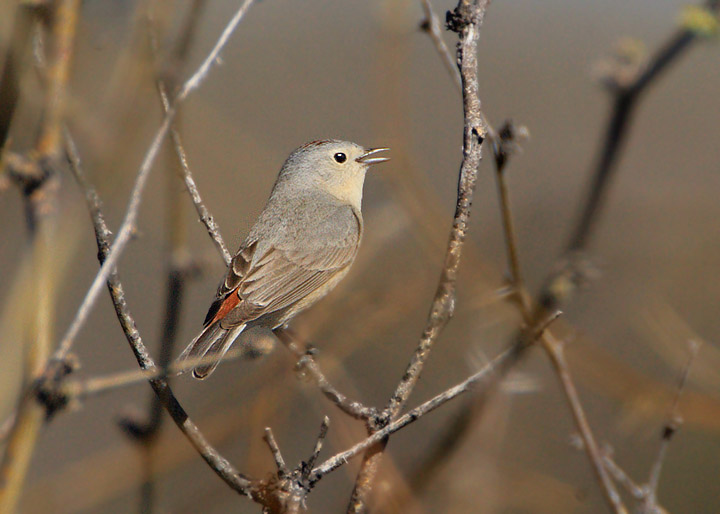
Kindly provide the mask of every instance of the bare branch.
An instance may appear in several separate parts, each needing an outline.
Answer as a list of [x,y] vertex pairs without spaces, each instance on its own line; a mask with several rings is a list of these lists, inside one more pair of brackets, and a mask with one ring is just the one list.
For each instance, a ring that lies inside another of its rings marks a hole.
[[311,482],[316,482],[328,473],[338,468],[359,454],[384,440],[390,435],[417,420],[460,395],[479,387],[490,380],[497,371],[507,361],[512,358],[511,350],[506,350],[476,373],[457,385],[448,389],[404,414],[383,428],[375,432],[367,438],[343,452],[337,454],[316,467],[311,474]]
[[[182,174],[188,192],[195,207],[201,222],[204,224],[211,239],[218,250],[226,265],[229,266],[232,257],[224,241],[217,224],[202,199],[188,163],[187,157],[181,135],[173,125],[170,130],[170,135],[181,166]],[[170,108],[166,87],[162,81],[158,81],[157,85],[164,111],[167,113]]]
[[337,390],[324,375],[314,359],[311,352],[302,350],[293,333],[289,328],[280,328],[275,330],[275,334],[298,359],[297,367],[303,371],[307,371],[318,386],[322,393],[341,410],[355,419],[367,421],[378,414],[376,409],[368,407],[359,402],[351,400]]
[[600,484],[605,497],[614,512],[624,514],[628,512],[621,498],[604,465],[603,457],[586,416],[565,357],[563,343],[556,340],[550,333],[545,332],[542,343],[554,367],[556,373],[559,378],[574,420],[584,444],[584,448],[591,462],[593,470]]

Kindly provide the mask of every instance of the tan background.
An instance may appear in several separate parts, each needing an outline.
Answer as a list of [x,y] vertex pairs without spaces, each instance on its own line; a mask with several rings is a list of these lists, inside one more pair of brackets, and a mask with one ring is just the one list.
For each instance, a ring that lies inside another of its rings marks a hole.
[[[181,119],[190,163],[206,201],[233,250],[262,207],[279,167],[291,149],[313,138],[339,137],[370,146],[391,146],[393,160],[369,175],[365,191],[366,234],[356,267],[337,291],[293,324],[320,349],[320,362],[342,391],[370,404],[383,405],[397,382],[419,336],[437,280],[453,208],[460,153],[462,115],[459,97],[426,35],[416,30],[423,13],[414,1],[339,2],[266,0],[253,5],[207,82],[186,102]],[[660,501],[672,512],[716,512],[720,494],[720,355],[718,349],[720,170],[720,79],[717,41],[698,44],[651,89],[641,105],[591,249],[601,276],[565,310],[565,331],[574,338],[568,354],[598,440],[612,444],[618,460],[639,482],[646,478],[690,336],[705,341],[681,406],[686,422],[670,449],[660,487]],[[494,2],[487,15],[480,42],[480,83],[485,112],[497,123],[508,116],[529,128],[531,136],[508,170],[523,267],[531,289],[536,290],[562,245],[578,207],[608,111],[609,95],[590,77],[593,66],[621,36],[632,35],[654,50],[676,26],[682,2],[651,0],[587,2],[558,0],[550,2]],[[426,512],[598,512],[604,506],[584,455],[569,445],[573,427],[556,380],[542,352],[533,351],[508,390],[494,398],[460,450],[419,499]],[[135,173],[161,118],[147,56],[142,5],[98,0],[85,3],[77,41],[69,118],[90,176],[104,199],[110,227],[118,227]],[[288,352],[281,348],[263,361],[226,363],[208,382],[179,379],[175,390],[184,406],[221,451],[240,469],[261,477],[272,465],[261,439],[263,426],[272,426],[290,464],[308,456],[323,414],[333,415],[326,457],[363,437],[362,426],[344,419],[312,386],[296,380]],[[61,413],[41,434],[22,506],[22,512],[133,512],[137,503],[141,458],[115,424],[119,415],[145,407],[151,393],[145,384],[87,400],[77,410]],[[487,158],[481,169],[468,248],[462,264],[457,314],[440,340],[411,402],[418,402],[461,380],[502,347],[519,320],[510,306],[491,298],[503,281],[504,253],[492,168]],[[119,267],[128,300],[146,342],[156,351],[164,304],[165,180],[162,158],[152,175],[140,216],[140,237],[128,247]],[[168,422],[158,452],[160,512],[258,512],[257,507],[224,487]],[[65,262],[58,298],[57,338],[66,329],[97,269],[91,225],[73,179],[62,176],[62,219],[57,262]],[[20,197],[13,188],[0,196],[0,291],[4,315],[0,354],[0,413],[4,420],[15,400],[19,350],[12,343],[12,288],[22,264],[24,229]],[[76,344],[83,378],[133,368],[135,364],[104,293]],[[390,471],[377,490],[401,490],[444,425],[466,406],[461,400],[424,419],[392,438],[385,467]],[[183,344],[195,335],[224,268],[184,195],[186,210],[191,255],[206,263],[203,276],[189,285],[179,337]],[[356,462],[322,481],[310,498],[311,512],[338,512],[345,507]],[[236,7],[236,2],[209,2],[186,70],[195,69]],[[32,72],[23,81],[24,103],[13,132],[15,149],[29,145],[41,96]],[[170,42],[187,5],[168,10]],[[6,6],[0,9],[0,32],[6,40],[10,23]],[[410,505],[393,503],[388,511],[410,511]],[[436,3],[441,17],[453,2]]]

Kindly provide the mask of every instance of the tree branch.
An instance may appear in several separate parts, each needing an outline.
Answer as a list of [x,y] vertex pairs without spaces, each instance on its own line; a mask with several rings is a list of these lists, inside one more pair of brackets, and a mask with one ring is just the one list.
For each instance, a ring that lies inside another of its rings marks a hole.
[[[420,341],[402,378],[384,411],[375,425],[369,427],[372,433],[396,418],[411,394],[434,344],[454,313],[456,281],[464,242],[466,236],[478,170],[482,156],[482,144],[486,134],[486,127],[482,113],[479,95],[477,55],[477,43],[486,8],[489,2],[484,0],[460,0],[456,9],[448,14],[448,27],[459,35],[457,50],[457,64],[462,81],[464,122],[463,137],[463,158],[460,169],[455,214],[439,283],[431,305],[427,323]],[[347,512],[361,512],[365,510],[374,479],[386,442],[385,438],[379,438],[377,446],[370,449],[358,475]]]

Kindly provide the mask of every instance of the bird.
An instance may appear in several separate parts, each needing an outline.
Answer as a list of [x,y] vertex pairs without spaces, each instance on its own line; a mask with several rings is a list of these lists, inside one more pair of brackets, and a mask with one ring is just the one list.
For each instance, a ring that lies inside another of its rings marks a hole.
[[179,369],[193,368],[193,377],[204,380],[213,372],[233,343],[254,332],[286,326],[291,319],[329,293],[348,272],[357,255],[363,232],[362,197],[366,172],[371,165],[387,161],[388,157],[379,154],[389,149],[385,147],[367,149],[352,142],[330,139],[311,141],[293,151],[282,166],[265,207],[232,259],[207,314],[201,331],[178,358]]

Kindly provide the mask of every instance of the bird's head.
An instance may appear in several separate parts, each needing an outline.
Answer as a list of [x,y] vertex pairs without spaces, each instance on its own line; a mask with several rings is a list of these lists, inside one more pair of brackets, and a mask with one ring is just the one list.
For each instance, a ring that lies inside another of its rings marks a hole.
[[295,150],[286,161],[281,172],[281,177],[288,179],[297,185],[305,185],[309,187],[318,187],[322,190],[341,200],[349,203],[359,209],[362,197],[362,192],[366,171],[371,165],[387,161],[389,157],[380,157],[379,153],[389,149],[385,148],[367,149],[352,142],[333,140],[322,140],[308,143]]

